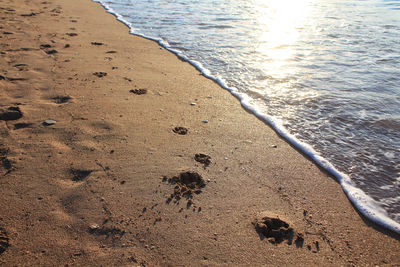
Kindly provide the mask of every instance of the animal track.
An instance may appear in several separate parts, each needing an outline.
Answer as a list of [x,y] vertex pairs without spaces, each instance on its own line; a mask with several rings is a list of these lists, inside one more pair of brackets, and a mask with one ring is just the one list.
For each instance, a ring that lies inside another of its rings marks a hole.
[[201,190],[207,185],[201,175],[196,172],[186,171],[188,172],[183,172],[178,175],[180,176],[175,176],[171,178],[163,177],[163,182],[169,181],[167,182],[170,184],[176,185],[173,192],[167,200],[167,203],[171,202],[174,198],[177,203],[182,197],[188,199],[188,207],[192,203],[191,199],[192,199],[194,194],[199,194],[203,191]]
[[279,244],[286,240],[288,245],[290,245],[293,243],[293,239],[296,238],[295,243],[297,247],[302,247],[304,242],[303,234],[299,233],[296,233],[294,229],[286,222],[277,217],[264,216],[264,217],[256,219],[253,223],[254,226],[261,239],[267,239],[270,243],[275,244]]
[[211,164],[211,157],[207,155],[200,153],[196,154],[195,155],[195,159],[196,161],[201,163],[204,164],[205,167]]
[[173,131],[175,133],[182,135],[186,135],[188,133],[188,129],[184,127],[183,127],[178,126],[174,128]]
[[107,74],[106,72],[105,72],[95,72],[92,74],[100,78],[108,75]]
[[138,95],[146,94],[147,93],[147,89],[132,89],[128,92]]

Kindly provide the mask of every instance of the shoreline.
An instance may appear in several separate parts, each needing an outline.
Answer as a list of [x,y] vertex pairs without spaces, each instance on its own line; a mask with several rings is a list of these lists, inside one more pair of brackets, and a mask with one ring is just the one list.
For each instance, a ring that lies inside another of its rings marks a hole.
[[210,71],[204,67],[201,63],[191,60],[185,55],[179,51],[171,48],[160,39],[142,34],[135,33],[133,25],[116,12],[108,5],[99,0],[92,0],[98,3],[109,13],[115,16],[116,20],[122,23],[128,27],[130,34],[156,42],[160,46],[177,56],[181,60],[190,64],[204,76],[214,82],[223,89],[228,91],[239,101],[241,105],[246,111],[251,113],[264,123],[270,127],[283,139],[287,142],[295,149],[313,162],[320,168],[327,172],[329,175],[334,177],[341,186],[348,198],[356,208],[359,213],[375,224],[379,225],[389,231],[400,234],[400,224],[392,219],[382,207],[372,197],[365,193],[362,189],[358,188],[347,174],[339,170],[327,159],[322,157],[320,153],[314,150],[310,144],[301,141],[287,131],[283,125],[267,114],[260,112],[253,106],[249,104],[245,96],[229,87],[221,80],[212,75]]
[[[399,265],[399,238],[396,234],[374,230],[354,209],[336,181],[324,173],[252,114],[248,114],[231,94],[203,76],[191,65],[182,61],[152,41],[132,35],[96,2],[55,0],[50,3],[33,0],[29,3],[19,1],[4,1],[1,45],[3,62],[0,95],[2,109],[12,107],[18,108],[24,116],[16,120],[1,120],[1,153],[2,164],[0,225],[2,245],[0,260],[4,265],[96,265],[100,264],[119,265],[144,264],[148,266],[166,265],[215,266],[311,265]],[[266,214],[273,214],[289,224],[304,240],[301,246],[286,243],[272,244],[255,231],[255,223]],[[187,171],[200,174],[205,180],[200,192],[187,200],[182,194],[178,202],[173,186],[167,182]],[[195,160],[200,152],[211,157],[209,165]],[[185,127],[189,131],[184,135],[174,132],[175,127]],[[56,121],[53,125],[41,124],[48,119]]]

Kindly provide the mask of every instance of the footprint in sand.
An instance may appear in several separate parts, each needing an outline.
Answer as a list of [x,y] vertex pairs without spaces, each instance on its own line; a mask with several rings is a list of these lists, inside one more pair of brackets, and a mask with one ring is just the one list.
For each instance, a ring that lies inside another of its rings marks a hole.
[[71,97],[69,96],[56,96],[51,98],[55,103],[60,104],[68,103],[71,99]]
[[41,44],[40,47],[42,49],[46,49],[51,48],[51,45],[49,44]]
[[105,72],[95,72],[92,74],[100,78],[107,76],[107,73]]
[[6,109],[1,109],[0,107],[0,120],[8,121],[11,120],[17,120],[21,118],[22,118],[23,115],[19,107],[10,107]]
[[104,225],[101,226],[97,224],[93,224],[89,226],[88,231],[91,234],[98,236],[104,236],[107,238],[111,237],[113,239],[120,239],[125,233],[126,232],[122,229],[112,226],[108,227]]
[[193,199],[194,194],[199,194],[203,191],[201,190],[207,185],[201,175],[196,172],[188,171],[180,173],[178,176],[174,176],[168,179],[165,175],[162,179],[163,182],[168,182],[168,184],[175,185],[174,191],[166,201],[167,204],[171,202],[173,199],[176,204],[182,198],[187,199],[187,207],[189,208],[193,203],[192,199]]
[[14,129],[16,130],[25,128],[29,128],[33,127],[33,123],[18,123],[14,124]]
[[58,51],[54,49],[50,49],[52,50],[45,50],[45,53],[50,55],[58,53]]
[[0,157],[0,160],[2,168],[3,168],[7,171],[9,171],[11,169],[12,165],[10,160],[9,160],[5,157]]
[[75,169],[71,168],[73,169],[69,169],[69,173],[73,175],[72,180],[72,181],[77,182],[79,182],[85,180],[93,171],[91,170]]
[[188,129],[184,127],[178,126],[176,127],[172,130],[175,134],[176,133],[182,135],[186,135],[188,133]]
[[294,242],[298,248],[303,246],[304,242],[304,238],[302,233],[296,232],[294,228],[290,224],[279,217],[271,214],[265,214],[257,218],[253,222],[254,227],[260,238],[262,240],[266,239],[269,242],[276,245],[280,244],[286,240],[288,245],[292,245],[294,240]]
[[4,228],[0,227],[0,255],[5,252],[10,245],[9,240],[7,233]]
[[211,163],[211,157],[205,154],[199,153],[194,155],[196,156],[194,157],[197,162],[204,164],[205,167],[209,166]]
[[24,81],[29,79],[26,78],[18,78],[8,77],[0,75],[0,80],[4,80],[12,82],[13,81]]
[[15,64],[14,67],[18,69],[20,71],[27,71],[28,69],[28,65],[26,64]]
[[146,94],[148,90],[146,89],[133,89],[129,90],[129,92],[137,95],[141,95]]
[[6,172],[2,174],[4,175],[8,174],[11,170],[12,168],[12,164],[10,160],[6,157],[9,151],[8,149],[4,148],[0,148],[0,169],[2,169]]
[[52,46],[49,44],[42,44],[40,45],[40,49],[42,49],[46,54],[50,54],[49,55],[58,53],[58,51],[54,49],[50,49]]
[[39,13],[30,12],[32,13],[22,14],[19,16],[27,17],[31,17],[36,15]]

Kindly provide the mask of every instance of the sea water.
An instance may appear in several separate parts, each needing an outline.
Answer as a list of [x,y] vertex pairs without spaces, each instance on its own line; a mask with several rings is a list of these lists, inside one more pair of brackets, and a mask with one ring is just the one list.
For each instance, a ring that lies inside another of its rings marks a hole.
[[131,28],[132,33],[157,41],[163,46],[194,65],[207,77],[213,79],[240,99],[243,106],[271,126],[281,135],[316,162],[335,176],[352,202],[366,217],[400,234],[400,0],[394,0],[173,0],[95,0]]

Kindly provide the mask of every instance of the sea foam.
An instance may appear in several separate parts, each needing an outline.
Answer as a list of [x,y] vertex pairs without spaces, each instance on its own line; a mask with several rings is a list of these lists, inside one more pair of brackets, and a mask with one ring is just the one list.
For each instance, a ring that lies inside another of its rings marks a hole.
[[195,60],[190,59],[181,51],[171,48],[168,42],[160,38],[145,35],[136,30],[133,24],[128,21],[121,15],[103,1],[99,0],[92,1],[99,3],[105,8],[107,12],[113,14],[117,20],[128,26],[131,34],[136,35],[154,41],[167,50],[173,53],[179,58],[191,64],[206,77],[214,81],[222,87],[230,92],[234,96],[240,100],[242,107],[252,113],[258,118],[270,126],[278,134],[282,137],[298,150],[307,156],[320,167],[335,177],[340,184],[343,190],[349,199],[360,213],[370,220],[383,227],[400,234],[400,224],[389,217],[387,212],[379,206],[379,203],[366,194],[364,191],[357,187],[347,174],[341,172],[331,164],[328,160],[323,157],[308,144],[301,141],[287,131],[283,125],[282,121],[267,114],[251,104],[249,96],[241,92],[236,87],[228,86],[223,78],[214,76],[212,72],[203,66],[203,64]]

